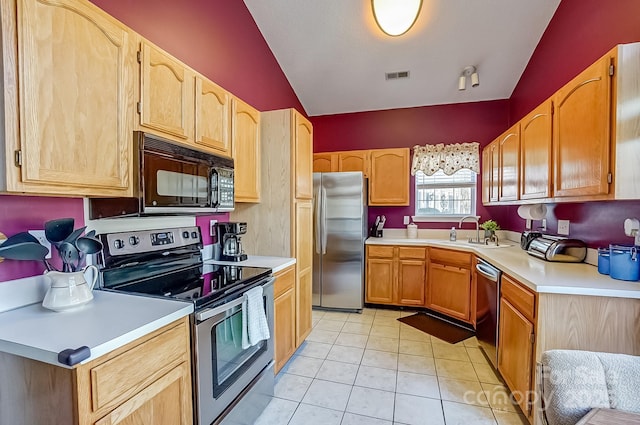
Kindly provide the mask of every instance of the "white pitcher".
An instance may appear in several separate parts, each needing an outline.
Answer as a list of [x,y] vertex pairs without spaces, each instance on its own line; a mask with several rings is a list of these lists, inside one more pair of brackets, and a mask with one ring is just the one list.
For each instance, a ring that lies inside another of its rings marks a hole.
[[[67,272],[49,271],[44,274],[52,280],[51,286],[45,296],[42,304],[45,308],[56,311],[64,311],[81,306],[89,302],[93,299],[93,295],[92,291],[98,278],[98,268],[94,265],[89,265],[84,270],[75,272]],[[84,278],[84,273],[90,268],[93,270],[90,286]]]

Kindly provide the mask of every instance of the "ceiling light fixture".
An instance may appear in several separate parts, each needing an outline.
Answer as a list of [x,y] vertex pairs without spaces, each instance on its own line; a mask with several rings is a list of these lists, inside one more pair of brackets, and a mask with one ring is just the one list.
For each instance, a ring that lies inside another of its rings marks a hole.
[[419,14],[422,4],[422,0],[371,0],[373,14],[377,24],[383,32],[391,36],[398,36],[407,32],[415,23]]
[[472,87],[476,87],[479,86],[479,76],[475,66],[466,66],[463,70],[459,78],[459,82],[458,89],[461,91],[466,89],[466,78],[470,76]]

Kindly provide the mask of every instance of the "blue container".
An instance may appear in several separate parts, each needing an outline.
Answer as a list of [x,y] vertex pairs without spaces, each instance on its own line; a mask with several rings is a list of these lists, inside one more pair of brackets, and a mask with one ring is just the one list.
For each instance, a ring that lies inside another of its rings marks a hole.
[[633,246],[615,245],[611,244],[610,247],[610,276],[615,279],[630,281],[636,281],[640,279],[640,257],[638,254],[638,247]]
[[602,274],[609,275],[610,273],[610,248],[598,248],[598,272]]

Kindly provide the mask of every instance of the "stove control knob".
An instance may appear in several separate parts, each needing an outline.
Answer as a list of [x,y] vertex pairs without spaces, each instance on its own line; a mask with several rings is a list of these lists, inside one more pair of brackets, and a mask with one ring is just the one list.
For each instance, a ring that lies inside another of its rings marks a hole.
[[114,242],[114,246],[116,249],[120,249],[124,248],[124,241],[120,239],[116,239]]
[[140,241],[138,236],[131,236],[129,239],[129,244],[133,246],[137,245],[139,242]]
[[196,233],[195,231],[191,233],[191,237],[195,239],[199,238],[198,237],[197,231]]
[[184,231],[182,234],[182,235],[184,239],[188,239],[189,237],[189,233],[188,231]]

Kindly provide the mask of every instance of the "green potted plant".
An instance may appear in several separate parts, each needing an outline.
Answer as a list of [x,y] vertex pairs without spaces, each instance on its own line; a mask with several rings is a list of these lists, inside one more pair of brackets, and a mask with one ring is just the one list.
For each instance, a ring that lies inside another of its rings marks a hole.
[[494,235],[496,230],[500,230],[500,227],[495,220],[488,220],[481,224],[481,228],[484,229],[484,234],[485,238],[489,238],[493,236]]

